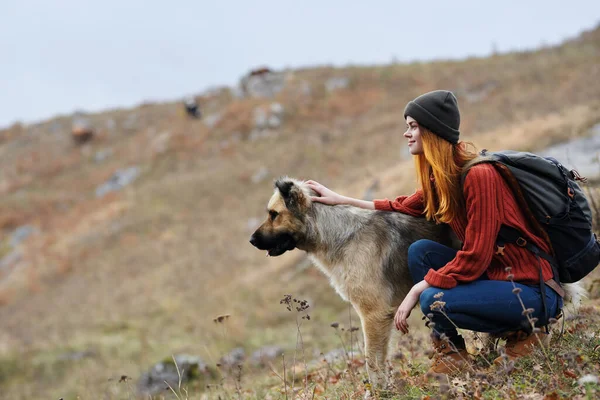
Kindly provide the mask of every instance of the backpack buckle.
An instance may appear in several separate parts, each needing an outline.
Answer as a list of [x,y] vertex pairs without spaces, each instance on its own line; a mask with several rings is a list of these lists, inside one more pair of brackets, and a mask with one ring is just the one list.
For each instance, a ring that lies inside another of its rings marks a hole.
[[527,244],[527,240],[522,237],[520,237],[516,240],[516,244],[521,247],[525,247]]
[[504,252],[505,246],[503,246],[497,245],[497,250],[495,254],[500,256],[504,256]]

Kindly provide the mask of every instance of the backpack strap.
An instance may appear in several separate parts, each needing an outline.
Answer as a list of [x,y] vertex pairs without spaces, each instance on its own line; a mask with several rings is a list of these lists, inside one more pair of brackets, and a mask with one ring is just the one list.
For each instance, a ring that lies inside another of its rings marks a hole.
[[553,266],[557,263],[556,262],[555,258],[549,254],[543,251],[538,247],[534,244],[524,238],[520,231],[515,228],[502,224],[498,236],[499,239],[502,239],[502,243],[509,243],[518,245],[519,247],[523,247],[527,249],[533,253],[546,260]]
[[[532,252],[538,260],[538,264],[540,272],[540,283],[544,283],[549,286],[563,298],[565,294],[564,290],[556,280],[559,276],[557,267],[558,265],[555,257],[543,251],[537,246],[523,237],[519,230],[506,225],[501,225],[497,241],[497,246],[504,246],[505,243],[515,244],[520,247],[523,247]],[[542,273],[540,257],[549,262],[553,273],[553,279],[544,282]]]
[[[550,286],[562,299],[565,295],[564,289],[555,281],[554,277],[558,277],[557,265],[555,258],[539,249],[540,248],[526,239],[522,236],[519,230],[506,225],[501,225],[497,241],[497,246],[500,247],[500,242],[504,246],[505,243],[510,243],[527,249],[535,255],[538,262],[540,291],[544,315],[544,323],[548,334],[548,329],[547,324],[549,320],[547,303],[546,302],[546,286]],[[551,266],[553,274],[553,278],[544,282],[542,267],[540,258],[543,258],[548,261]]]
[[499,162],[496,162],[492,164],[504,179],[507,183],[515,197],[520,210],[522,210],[530,226],[536,235],[542,238],[550,247],[552,254],[553,252],[550,238],[545,230],[541,226],[532,212],[527,202],[518,182],[514,176],[506,166]]

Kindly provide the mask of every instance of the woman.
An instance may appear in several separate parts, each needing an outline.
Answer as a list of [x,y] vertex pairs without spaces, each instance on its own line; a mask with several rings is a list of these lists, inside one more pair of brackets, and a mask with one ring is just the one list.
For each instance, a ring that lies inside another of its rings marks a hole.
[[[463,243],[461,250],[457,251],[432,241],[420,240],[409,246],[408,263],[414,285],[396,312],[395,319],[396,328],[406,334],[408,330],[407,318],[418,301],[424,314],[434,323],[432,339],[436,357],[429,372],[448,373],[464,368],[470,362],[463,338],[458,333],[456,328],[492,333],[507,338],[506,356],[516,358],[531,353],[532,348],[546,339],[547,330],[533,329],[527,317],[523,315],[523,306],[535,310],[530,315],[537,327],[545,327],[550,317],[558,316],[562,305],[562,292],[559,286],[545,290],[546,304],[544,308],[539,282],[539,264],[534,254],[525,248],[510,244],[498,247],[496,241],[501,225],[516,228],[543,251],[550,252],[550,244],[533,232],[508,185],[491,164],[478,164],[470,168],[461,183],[463,167],[477,156],[466,143],[459,141],[460,114],[456,98],[451,92],[438,90],[423,95],[408,103],[403,114],[408,128],[404,134],[414,160],[420,188],[412,195],[399,197],[394,200],[365,201],[342,196],[313,181],[308,181],[309,186],[320,195],[312,200],[328,204],[348,204],[364,208],[400,212],[448,224]],[[544,282],[550,283],[553,277],[552,268],[546,260],[540,260]]]

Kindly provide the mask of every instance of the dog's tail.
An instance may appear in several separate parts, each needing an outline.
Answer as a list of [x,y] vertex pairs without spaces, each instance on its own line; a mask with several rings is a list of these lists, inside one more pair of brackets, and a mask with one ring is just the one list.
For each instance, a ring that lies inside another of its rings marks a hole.
[[567,319],[577,314],[582,303],[584,299],[588,297],[588,292],[584,287],[581,282],[576,282],[569,284],[563,284],[563,288],[565,291],[563,310]]

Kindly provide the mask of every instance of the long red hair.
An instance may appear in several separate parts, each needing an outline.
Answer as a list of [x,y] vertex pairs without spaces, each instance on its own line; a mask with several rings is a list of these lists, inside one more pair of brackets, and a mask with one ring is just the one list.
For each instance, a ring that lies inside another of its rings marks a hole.
[[460,142],[454,145],[421,126],[421,135],[423,146],[423,153],[414,156],[418,180],[424,195],[425,215],[428,220],[433,220],[439,223],[449,223],[458,215],[465,212],[464,198],[461,183],[461,176],[464,164],[477,157],[473,144],[468,142]]

